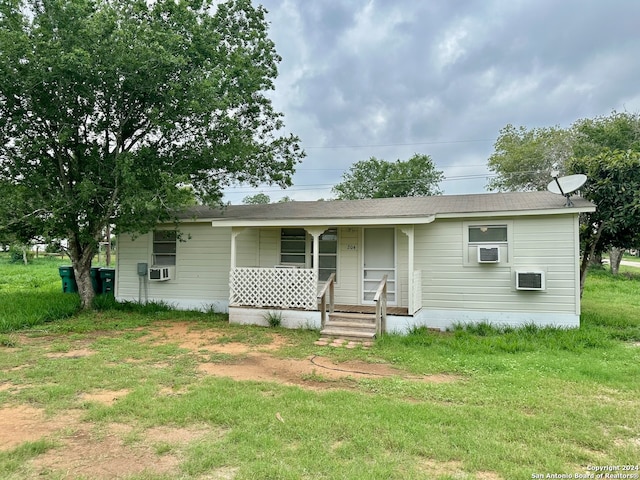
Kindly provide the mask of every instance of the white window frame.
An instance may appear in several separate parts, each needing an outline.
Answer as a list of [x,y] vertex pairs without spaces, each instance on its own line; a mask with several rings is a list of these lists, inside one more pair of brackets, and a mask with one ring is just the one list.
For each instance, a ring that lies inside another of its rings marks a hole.
[[[307,232],[303,228],[285,227],[280,228],[279,249],[279,265],[292,266],[303,268],[306,268],[309,263],[309,250],[308,245],[309,241]],[[284,242],[283,242],[285,230],[301,230],[305,233],[301,235],[291,235],[291,238],[285,240],[291,241],[300,240],[301,238],[304,243],[304,252],[293,251],[289,252],[284,252],[283,249]],[[286,255],[303,257],[304,261],[300,262],[284,261],[282,257]]]
[[[335,253],[322,253],[322,251],[319,252],[319,262],[322,257],[335,257],[335,268],[323,268],[318,265],[319,278],[321,278],[320,273],[321,270],[329,270],[336,275],[335,278],[335,283],[338,284],[338,261],[339,239],[338,227],[330,227],[323,232],[320,236],[319,240],[319,244],[323,241],[321,237],[330,231],[335,231],[336,240],[335,241],[336,245],[336,249]],[[310,248],[311,253],[313,253],[313,248]],[[324,282],[326,280],[319,280]],[[313,260],[313,255],[311,259]],[[313,246],[311,243],[311,247]],[[313,261],[311,262],[313,265]]]
[[[512,266],[513,248],[513,220],[482,219],[475,221],[469,221],[463,222],[463,265],[466,267],[479,267],[491,265],[495,267],[508,266]],[[480,228],[506,228],[506,241],[495,241],[491,240],[483,241],[470,241],[470,228]],[[478,246],[498,246],[500,250],[500,263],[478,263],[477,250]]]
[[[178,240],[177,231],[173,230],[154,230],[151,235],[152,266],[177,266],[177,248]],[[174,245],[172,251],[156,251],[156,246],[162,246],[168,247],[171,250],[170,245]],[[165,235],[170,234],[172,238],[156,238],[157,233]],[[160,258],[164,259],[159,262]]]
[[[279,265],[286,266],[290,266],[302,268],[313,268],[313,238],[305,230],[304,239],[304,253],[300,252],[283,252],[283,234],[285,230],[304,230],[303,228],[285,227],[280,228]],[[335,262],[336,284],[338,283],[337,279],[339,256],[338,252],[340,247],[339,242],[339,229],[336,227],[328,227],[321,235],[319,239],[319,243],[322,243],[322,236],[331,231],[335,231],[336,239],[336,249],[335,253],[325,253],[319,252],[319,258],[326,257],[335,257]],[[304,262],[299,262],[283,261],[283,255],[297,255],[304,258]],[[321,268],[319,267],[318,271],[323,270],[332,270],[334,269]],[[302,235],[298,235],[298,237],[302,237]]]

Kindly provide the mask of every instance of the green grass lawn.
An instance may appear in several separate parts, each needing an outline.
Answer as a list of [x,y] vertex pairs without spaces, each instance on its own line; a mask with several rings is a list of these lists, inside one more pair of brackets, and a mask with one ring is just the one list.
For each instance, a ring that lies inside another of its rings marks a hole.
[[61,259],[57,257],[43,257],[33,260],[28,266],[21,263],[10,263],[8,255],[0,255],[0,333],[59,319],[73,315],[79,307],[79,299],[77,295],[63,294],[61,281],[58,269],[60,265],[70,265],[70,261]]
[[[82,424],[91,425],[91,434],[104,439],[115,425],[127,425],[123,443],[133,449],[143,444],[146,433],[158,428],[193,429],[203,434],[186,442],[158,441],[150,444],[158,463],[174,455],[178,463],[171,474],[146,472],[129,475],[128,480],[209,479],[472,479],[483,480],[544,478],[533,474],[586,474],[588,466],[638,465],[640,458],[640,275],[627,267],[617,279],[604,271],[590,273],[583,300],[582,328],[572,330],[528,328],[499,330],[485,325],[440,334],[417,328],[408,336],[386,335],[369,350],[350,350],[316,346],[317,332],[228,325],[225,315],[173,311],[159,304],[141,308],[131,305],[76,314],[76,295],[62,294],[56,263],[26,267],[0,264],[0,326],[0,408],[24,404],[44,411],[51,417],[79,412]],[[337,388],[318,370],[309,379],[328,388],[315,390],[266,381],[241,381],[201,375],[199,367],[205,364],[235,365],[247,354],[213,354],[204,348],[191,350],[180,346],[181,338],[162,343],[146,341],[160,323],[188,321],[192,329],[217,335],[217,341],[267,345],[275,332],[287,345],[271,354],[291,361],[317,355],[339,362],[353,360],[393,365],[404,375],[353,379],[346,388]],[[52,452],[63,452],[65,432],[0,451],[0,478],[90,479],[54,469],[36,472],[33,461]],[[111,406],[86,400],[82,394],[98,390],[128,392]],[[9,311],[4,303],[33,302],[40,292],[49,295],[48,300],[29,309],[33,313],[14,323],[19,307]],[[424,375],[446,375],[454,380],[438,383],[416,380]],[[88,348],[92,355],[51,356],[56,352],[72,352]],[[59,307],[59,320],[51,304]]]

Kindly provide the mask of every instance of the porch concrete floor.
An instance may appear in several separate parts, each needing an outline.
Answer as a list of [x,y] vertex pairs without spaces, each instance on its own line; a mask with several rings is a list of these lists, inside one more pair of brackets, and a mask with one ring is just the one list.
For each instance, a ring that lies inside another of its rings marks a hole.
[[[371,314],[375,314],[375,306],[361,305],[354,305],[334,304],[334,312],[356,313]],[[387,306],[387,314],[389,315],[408,316],[408,308],[402,307]]]

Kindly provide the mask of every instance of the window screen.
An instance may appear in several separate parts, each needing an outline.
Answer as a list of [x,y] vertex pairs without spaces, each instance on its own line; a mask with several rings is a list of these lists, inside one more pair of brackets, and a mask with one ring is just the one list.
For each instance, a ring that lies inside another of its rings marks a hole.
[[153,264],[161,266],[171,266],[176,265],[176,255],[177,231],[161,230],[153,232]]
[[337,256],[338,244],[337,229],[333,228],[325,231],[319,238],[319,281],[326,281],[332,273],[337,273]]
[[469,243],[502,243],[507,242],[507,225],[500,225],[496,226],[469,226]]
[[298,228],[283,228],[281,231],[281,248],[280,263],[285,265],[290,264],[300,265],[304,266],[306,262],[306,233],[304,229]]

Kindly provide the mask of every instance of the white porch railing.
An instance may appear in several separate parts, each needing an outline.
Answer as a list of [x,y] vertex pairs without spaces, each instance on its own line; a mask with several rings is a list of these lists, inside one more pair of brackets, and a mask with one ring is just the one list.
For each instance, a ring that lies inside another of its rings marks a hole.
[[387,275],[384,275],[378,286],[375,296],[374,295],[375,309],[376,333],[379,336],[386,333],[387,307]]
[[329,300],[328,306],[329,308],[329,313],[333,313],[335,305],[335,273],[331,273],[327,281],[318,294],[318,303],[320,304],[321,320],[321,328],[325,327],[327,316],[327,294],[328,292]]
[[318,281],[316,272],[312,269],[282,268],[265,268],[240,267],[231,269],[230,276],[230,306],[244,306],[290,308],[312,310],[317,310],[317,287]]

